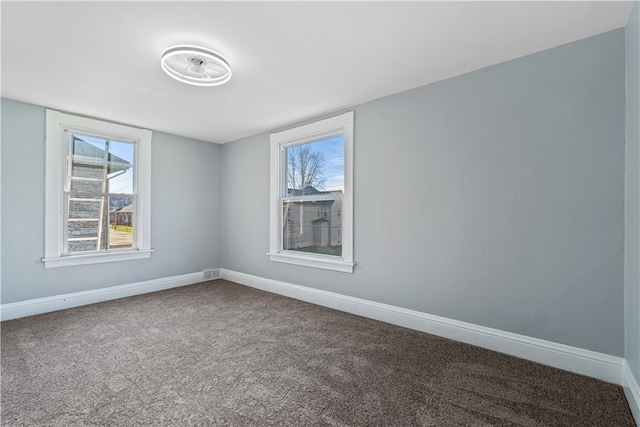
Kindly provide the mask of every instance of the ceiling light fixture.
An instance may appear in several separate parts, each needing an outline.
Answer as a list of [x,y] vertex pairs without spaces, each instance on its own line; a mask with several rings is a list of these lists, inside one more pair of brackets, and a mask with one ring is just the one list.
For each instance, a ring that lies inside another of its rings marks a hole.
[[223,84],[231,78],[231,68],[229,62],[221,55],[211,50],[200,47],[194,46],[181,45],[168,48],[162,53],[161,60],[162,69],[171,77],[182,82],[193,85],[202,86],[214,86]]

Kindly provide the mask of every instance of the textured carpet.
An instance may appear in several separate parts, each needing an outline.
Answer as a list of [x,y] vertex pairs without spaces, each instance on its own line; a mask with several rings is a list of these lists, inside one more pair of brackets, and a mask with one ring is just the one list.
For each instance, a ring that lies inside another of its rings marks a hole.
[[162,426],[217,425],[250,426],[288,425],[297,426],[634,426],[632,418],[621,388],[604,382],[437,337],[217,280],[196,285],[5,322],[1,324],[2,348],[1,410],[3,426]]

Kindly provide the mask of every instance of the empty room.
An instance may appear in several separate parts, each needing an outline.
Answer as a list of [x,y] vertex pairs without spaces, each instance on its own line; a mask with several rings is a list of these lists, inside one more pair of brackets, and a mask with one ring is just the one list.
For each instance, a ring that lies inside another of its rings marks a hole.
[[309,2],[259,1],[26,2],[1,0],[0,209],[1,426],[635,426],[640,424],[640,5],[639,1],[439,1]]

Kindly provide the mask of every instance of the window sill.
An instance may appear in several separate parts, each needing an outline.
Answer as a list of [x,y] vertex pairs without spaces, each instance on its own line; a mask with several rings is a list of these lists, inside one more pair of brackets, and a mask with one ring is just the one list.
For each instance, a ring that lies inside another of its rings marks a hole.
[[141,250],[121,252],[98,253],[77,255],[73,255],[57,257],[43,258],[42,261],[44,264],[45,268],[55,268],[73,266],[94,264],[101,263],[125,261],[140,259],[150,258],[153,251],[151,248],[147,250]]
[[271,261],[315,268],[348,273],[353,273],[355,263],[342,260],[332,259],[320,257],[313,257],[288,253],[278,253],[268,252]]

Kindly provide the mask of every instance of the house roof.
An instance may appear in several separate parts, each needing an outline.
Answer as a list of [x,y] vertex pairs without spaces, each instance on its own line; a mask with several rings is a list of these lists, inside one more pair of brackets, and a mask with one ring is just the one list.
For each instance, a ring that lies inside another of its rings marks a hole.
[[[98,167],[103,165],[105,151],[94,145],[87,142],[76,136],[74,136],[74,163]],[[131,163],[111,153],[108,153],[107,162],[108,160],[108,168],[107,172],[111,173],[129,169],[133,166]]]
[[120,212],[133,212],[133,203],[129,204],[130,205],[125,206],[118,211]]
[[308,195],[327,194],[326,192],[322,192],[318,190],[314,187],[309,185],[309,186],[304,187],[304,189],[294,189],[290,188],[287,190],[287,194],[291,196],[303,196]]
[[112,213],[116,212],[119,213],[124,213],[133,212],[133,203],[130,204],[121,208],[113,208],[109,211]]
[[339,191],[321,191],[310,185],[309,185],[301,189],[295,189],[289,188],[286,193],[290,196],[298,196],[319,195],[327,195],[341,193],[343,192]]
[[[307,186],[303,189],[288,189],[287,195],[292,196],[299,196],[322,195],[326,195],[335,194],[335,191],[321,191],[312,186]],[[304,200],[295,202],[295,203],[307,205],[327,206],[331,206],[334,202],[334,200]]]

